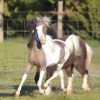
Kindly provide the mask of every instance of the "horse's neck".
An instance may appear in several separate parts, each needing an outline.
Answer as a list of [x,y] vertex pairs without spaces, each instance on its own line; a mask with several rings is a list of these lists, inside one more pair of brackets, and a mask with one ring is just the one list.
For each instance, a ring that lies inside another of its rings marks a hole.
[[46,35],[46,41],[48,42],[46,42],[52,52],[56,51],[55,50],[55,44],[52,38],[48,35]]
[[39,50],[37,46],[37,43],[35,39],[33,42],[32,50]]

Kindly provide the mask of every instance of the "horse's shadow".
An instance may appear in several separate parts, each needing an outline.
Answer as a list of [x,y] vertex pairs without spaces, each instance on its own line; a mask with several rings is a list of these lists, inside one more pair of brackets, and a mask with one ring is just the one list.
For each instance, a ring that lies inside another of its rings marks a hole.
[[[39,94],[38,87],[36,86],[28,85],[24,85],[22,88],[20,96],[32,96],[33,98],[34,94]],[[13,85],[15,86],[11,86],[1,87],[0,89],[6,91],[11,89],[11,92],[7,93],[9,92],[0,93],[0,97],[14,97],[15,95],[15,93],[18,87],[18,85]],[[52,87],[51,90],[52,88],[52,92],[58,93],[62,91],[61,90],[59,87]],[[12,92],[13,89],[14,92]]]
[[[20,96],[28,96],[33,97],[36,95],[34,94],[39,94],[38,88],[39,87],[35,86],[30,85],[32,86],[26,85],[25,84],[22,88]],[[0,90],[8,91],[6,90],[10,89],[9,90],[11,89],[11,91],[13,90],[15,92],[9,92],[10,93],[6,92],[1,93],[0,91],[0,98],[1,97],[15,97],[15,93],[18,87],[18,85],[14,86],[10,86],[6,87],[8,86],[4,87],[0,87]],[[52,92],[56,93],[60,93],[61,91],[62,90],[58,87],[52,87]],[[73,92],[75,93],[73,94],[84,94],[84,92],[75,92],[79,90],[77,90]]]
[[[23,96],[27,95],[28,96],[35,96],[33,95],[37,93],[35,92],[35,93],[33,92],[39,90],[38,89],[38,88],[39,87],[35,86],[24,85],[23,87],[20,95]],[[14,92],[12,93],[4,92],[6,93],[0,93],[0,97],[10,97],[15,96],[15,93],[18,87],[17,85],[15,86],[9,86],[2,89],[6,91],[8,89],[14,90]]]

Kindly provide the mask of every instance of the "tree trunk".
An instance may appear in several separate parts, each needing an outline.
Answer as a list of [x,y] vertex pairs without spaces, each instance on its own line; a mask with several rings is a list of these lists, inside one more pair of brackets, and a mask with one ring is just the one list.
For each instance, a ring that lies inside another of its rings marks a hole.
[[1,0],[0,3],[0,42],[3,42],[3,33],[4,35],[3,26],[3,0]]

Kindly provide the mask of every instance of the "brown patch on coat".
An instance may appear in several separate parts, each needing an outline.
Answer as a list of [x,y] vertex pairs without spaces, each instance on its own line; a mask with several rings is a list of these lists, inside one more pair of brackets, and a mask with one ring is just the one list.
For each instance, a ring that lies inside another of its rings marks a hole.
[[[69,77],[72,75],[73,71],[73,67],[74,67],[79,71],[81,75],[83,75],[87,73],[88,75],[88,70],[86,68],[86,61],[87,55],[86,46],[83,40],[81,39],[79,39],[79,44],[81,51],[81,53],[77,55],[75,55],[75,51],[73,51],[70,55],[70,56],[66,62],[65,63],[63,67],[64,68],[66,72]],[[74,49],[75,49],[75,48],[74,47]]]

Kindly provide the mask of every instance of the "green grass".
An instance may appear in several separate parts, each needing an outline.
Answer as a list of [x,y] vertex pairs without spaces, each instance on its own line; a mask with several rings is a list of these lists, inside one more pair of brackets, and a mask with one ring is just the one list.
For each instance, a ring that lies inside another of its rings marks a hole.
[[15,66],[19,65],[20,63],[22,67],[23,66],[25,65],[25,62],[27,62],[28,51],[27,48],[27,40],[25,40],[21,38],[19,39],[5,40],[3,44],[0,44],[0,67],[1,65],[5,67],[10,67],[14,65]]
[[86,42],[92,47],[93,53],[92,66],[93,67],[100,67],[100,41],[92,40],[87,40]]
[[[91,88],[92,88],[91,92],[87,93],[85,92],[81,89],[82,79],[80,75],[81,74],[76,73],[76,70],[75,73],[75,78],[73,83],[74,93],[71,95],[67,95],[63,93],[60,91],[58,91],[60,86],[60,82],[59,78],[57,78],[51,83],[53,83],[52,86],[55,87],[53,90],[52,94],[49,96],[44,96],[39,94],[35,83],[33,79],[35,74],[35,70],[36,68],[34,65],[22,89],[20,98],[15,98],[14,94],[20,82],[22,76],[24,72],[26,64],[27,64],[28,53],[27,46],[27,40],[18,38],[18,39],[5,40],[4,43],[0,44],[0,100],[34,100],[66,100],[100,100],[100,63],[100,41],[87,40],[87,41],[91,46],[93,49],[94,55],[93,53],[93,58],[92,63],[90,69],[90,78]],[[66,84],[67,86],[67,80],[65,76]]]

